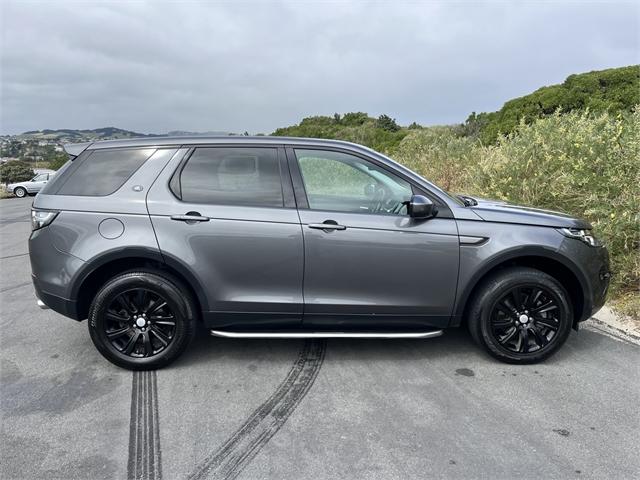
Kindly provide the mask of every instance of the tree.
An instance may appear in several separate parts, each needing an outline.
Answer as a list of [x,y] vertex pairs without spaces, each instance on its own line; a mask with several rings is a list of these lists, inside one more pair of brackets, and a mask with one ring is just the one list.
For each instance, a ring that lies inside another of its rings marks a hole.
[[0,181],[6,185],[10,183],[31,180],[35,175],[35,173],[30,166],[23,162],[19,161],[10,161],[0,165]]
[[358,126],[362,125],[369,120],[368,114],[363,112],[350,112],[343,115],[342,124],[350,126]]
[[400,128],[394,119],[382,113],[378,118],[376,122],[376,126],[381,129],[393,132],[400,130]]
[[49,168],[53,170],[57,170],[63,166],[68,160],[68,155],[62,152],[56,152],[56,155],[51,159],[49,164]]

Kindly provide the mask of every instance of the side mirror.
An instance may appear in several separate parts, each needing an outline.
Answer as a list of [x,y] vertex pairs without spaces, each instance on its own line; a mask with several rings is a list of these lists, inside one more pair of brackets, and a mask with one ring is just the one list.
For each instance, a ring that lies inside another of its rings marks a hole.
[[438,212],[437,206],[427,197],[420,195],[413,195],[410,200],[406,203],[409,216],[416,219],[427,219],[435,217]]

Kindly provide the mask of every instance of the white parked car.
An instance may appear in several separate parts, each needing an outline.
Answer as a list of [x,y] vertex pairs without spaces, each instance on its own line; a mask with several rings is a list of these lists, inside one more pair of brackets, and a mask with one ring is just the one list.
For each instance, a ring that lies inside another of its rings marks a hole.
[[44,186],[55,175],[56,171],[40,171],[35,177],[28,181],[18,182],[10,184],[6,187],[8,192],[11,192],[15,195],[20,198],[24,197],[29,194],[37,194]]

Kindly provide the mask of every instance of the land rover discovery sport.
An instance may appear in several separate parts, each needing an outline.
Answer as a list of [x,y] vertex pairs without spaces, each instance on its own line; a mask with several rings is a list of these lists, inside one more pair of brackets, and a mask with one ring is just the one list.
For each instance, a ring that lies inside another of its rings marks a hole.
[[168,364],[184,351],[200,323],[214,335],[229,337],[345,337],[426,338],[440,335],[445,328],[467,325],[474,340],[496,358],[511,363],[533,363],[549,357],[566,341],[570,331],[604,305],[609,279],[608,255],[586,222],[563,214],[449,194],[391,159],[362,146],[338,141],[275,137],[180,137],[119,140],[65,146],[72,158],[34,199],[29,246],[33,280],[39,304],[76,320],[87,319],[91,338],[102,355],[115,364],[130,369],[154,369]]

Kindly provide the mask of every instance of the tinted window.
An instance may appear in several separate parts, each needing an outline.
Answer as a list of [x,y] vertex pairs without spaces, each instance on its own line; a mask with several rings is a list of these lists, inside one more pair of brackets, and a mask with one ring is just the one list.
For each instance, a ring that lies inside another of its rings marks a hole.
[[283,207],[283,197],[277,149],[269,148],[199,148],[194,151],[181,172],[178,185],[172,184],[173,192],[186,202],[233,205]]
[[296,149],[295,152],[298,159],[309,204],[310,209],[365,213],[406,215],[406,206],[402,204],[412,197],[412,189],[409,183],[370,162],[353,155],[329,151]]
[[[79,157],[67,168],[61,174],[56,176],[58,180],[55,184],[60,186],[56,193],[62,195],[95,196],[103,196],[111,194],[118,190],[137,169],[154,153],[156,149],[139,149],[96,150],[83,157]],[[42,193],[48,193],[52,190]]]
[[51,175],[50,181],[44,185],[40,193],[43,194],[54,194],[58,191],[59,186],[63,184],[66,178],[67,174],[73,170],[74,163],[79,162],[87,155],[86,151],[79,156],[75,158],[75,161],[67,161],[61,168],[56,171],[56,173]]

